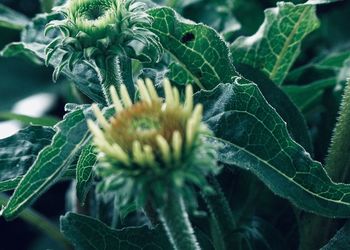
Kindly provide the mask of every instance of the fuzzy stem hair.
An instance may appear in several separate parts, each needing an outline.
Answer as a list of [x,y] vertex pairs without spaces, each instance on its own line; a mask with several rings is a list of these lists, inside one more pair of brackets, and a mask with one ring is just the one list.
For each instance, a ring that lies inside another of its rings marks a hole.
[[240,249],[240,237],[237,231],[237,226],[228,202],[224,194],[221,189],[220,185],[214,176],[208,177],[213,188],[215,193],[214,194],[202,192],[202,196],[206,203],[208,207],[213,220],[214,225],[218,230],[223,242],[224,249],[228,250],[233,248]]
[[325,167],[328,172],[329,176],[335,181],[343,182],[347,180],[349,174],[350,166],[350,109],[350,80],[348,80],[345,88],[339,113],[339,117],[334,132],[330,148],[329,150],[329,154],[327,158]]
[[124,58],[124,56],[109,56],[101,63],[97,63],[98,68],[100,69],[101,87],[104,96],[107,104],[110,105],[112,101],[110,94],[110,87],[113,86],[118,90],[122,84],[127,84],[128,91],[133,97],[134,89],[133,82],[131,73],[132,71],[130,63],[127,58]]
[[175,192],[170,192],[168,201],[164,205],[159,211],[160,219],[166,231],[170,241],[173,246],[175,250],[199,250],[201,249],[195,236],[194,231],[189,220],[188,216],[183,199],[181,195]]

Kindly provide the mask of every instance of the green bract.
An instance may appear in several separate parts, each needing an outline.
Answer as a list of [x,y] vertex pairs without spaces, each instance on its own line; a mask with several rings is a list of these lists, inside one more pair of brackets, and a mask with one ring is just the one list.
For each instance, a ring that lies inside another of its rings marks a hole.
[[[131,0],[70,0],[64,5],[54,9],[63,14],[64,19],[51,21],[46,28],[45,33],[53,29],[59,29],[63,35],[53,40],[45,49],[47,65],[54,53],[59,49],[63,51],[63,55],[60,63],[56,68],[54,75],[56,80],[64,66],[68,65],[71,70],[76,62],[83,59],[87,61],[93,61],[100,67],[101,63],[111,57],[122,56],[136,57],[141,54],[144,48],[151,47],[156,51],[156,56],[153,60],[158,61],[162,53],[162,47],[157,36],[152,32],[144,27],[152,23],[152,19],[145,11],[145,4]],[[148,56],[147,60],[152,60]]]
[[191,188],[193,184],[202,188],[207,186],[206,179],[207,175],[217,173],[216,154],[214,148],[209,144],[205,142],[204,136],[211,133],[201,121],[202,117],[202,105],[193,106],[192,87],[187,85],[185,103],[181,104],[179,92],[176,88],[172,88],[168,80],[164,81],[165,102],[158,96],[153,84],[150,80],[143,81],[139,79],[138,84],[141,100],[133,104],[124,84],[120,89],[120,95],[118,95],[114,87],[111,88],[111,94],[116,111],[116,115],[107,121],[98,107],[94,105],[94,111],[101,128],[90,120],[89,127],[94,136],[94,142],[100,153],[100,161],[96,169],[98,174],[102,179],[101,189],[105,191],[117,190],[126,198],[123,202],[136,201],[141,206],[149,197],[160,206],[167,199],[168,189],[187,195],[192,193]]

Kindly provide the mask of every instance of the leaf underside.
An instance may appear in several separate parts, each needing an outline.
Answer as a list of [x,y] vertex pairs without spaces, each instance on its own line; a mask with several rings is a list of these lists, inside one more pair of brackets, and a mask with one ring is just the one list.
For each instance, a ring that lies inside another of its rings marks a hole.
[[51,127],[30,126],[21,130],[13,136],[0,140],[0,192],[10,190],[15,188],[28,169],[34,162],[37,154],[46,146],[50,143],[55,131]]
[[208,140],[217,145],[219,153],[219,158],[222,162],[251,171],[261,179],[274,193],[287,199],[299,208],[325,216],[332,217],[350,217],[350,185],[333,183],[320,163],[312,160],[309,154],[289,136],[285,123],[275,111],[265,100],[255,84],[241,84],[238,77],[234,84],[222,84],[212,91],[202,91],[195,95],[196,102],[203,103],[205,112],[204,119],[214,133],[216,137],[208,137]]

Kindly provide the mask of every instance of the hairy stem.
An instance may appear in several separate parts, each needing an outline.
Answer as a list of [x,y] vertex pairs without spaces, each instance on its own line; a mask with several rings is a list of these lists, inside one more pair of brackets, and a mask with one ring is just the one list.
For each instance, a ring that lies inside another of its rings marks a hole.
[[102,91],[106,101],[107,105],[110,105],[112,102],[109,91],[109,89],[113,84],[118,90],[121,84],[125,84],[128,89],[129,94],[134,95],[135,91],[133,83],[132,74],[131,59],[123,55],[119,56],[110,56],[106,58],[102,62],[97,60],[97,67],[99,68],[102,81],[101,80],[101,85]]
[[[29,208],[26,208],[19,216],[20,218],[27,222],[35,227],[43,233],[47,235],[57,242],[61,244],[64,248],[68,250],[72,249],[71,245],[68,242],[61,233],[58,227],[57,227],[50,221],[42,215],[33,210]],[[5,194],[1,193],[0,194],[0,204],[5,204],[7,203],[9,199],[8,198]]]
[[155,211],[154,207],[150,201],[148,201],[145,206],[144,209],[144,211],[152,226],[154,226],[158,224],[159,224],[159,218],[158,218],[156,210]]
[[[340,108],[338,121],[335,128],[330,148],[328,158],[327,156],[325,167],[332,180],[338,182],[347,182],[349,177],[350,163],[350,118],[350,83],[348,82],[345,88],[343,97]],[[300,250],[309,250],[318,249],[328,241],[336,231],[339,221],[326,218],[311,214],[306,214],[300,221]]]
[[350,165],[350,125],[350,82],[347,82],[344,92],[339,114],[339,118],[335,128],[333,136],[331,145],[329,150],[329,154],[326,160],[326,169],[330,177],[335,181],[344,182],[347,178],[349,173]]
[[240,243],[240,236],[236,233],[236,224],[229,205],[222,191],[218,182],[214,177],[210,177],[210,182],[215,191],[215,194],[202,193],[202,195],[207,204],[213,219],[213,222],[220,232],[221,237],[227,250],[235,248],[235,249],[239,249]]
[[189,220],[184,203],[183,199],[180,194],[174,192],[170,192],[169,199],[163,207],[159,209],[159,213],[160,219],[175,250],[199,250],[201,249],[194,234],[194,231]]

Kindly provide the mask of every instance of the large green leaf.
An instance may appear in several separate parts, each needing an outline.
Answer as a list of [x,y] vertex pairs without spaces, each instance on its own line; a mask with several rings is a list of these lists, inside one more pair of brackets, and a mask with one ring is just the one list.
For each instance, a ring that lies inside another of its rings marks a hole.
[[43,65],[43,60],[39,57],[44,54],[38,52],[42,52],[44,48],[43,44],[35,43],[31,44],[33,43],[16,42],[12,42],[4,47],[4,49],[0,52],[0,56],[5,57],[16,57],[16,56],[25,58],[34,63],[39,65]]
[[3,27],[11,29],[20,30],[26,25],[27,25],[29,21],[27,17],[9,8],[2,4],[0,4],[0,27]]
[[48,127],[30,126],[10,137],[0,140],[0,192],[15,188],[23,176],[34,161],[39,151],[49,144],[54,134],[54,130]]
[[293,3],[279,2],[276,7],[265,10],[265,20],[258,30],[254,35],[247,37],[239,37],[231,46],[231,50],[234,62],[248,64],[264,72],[277,84],[282,84],[287,74],[300,52],[301,41],[312,31],[319,27],[319,22],[316,15],[315,8],[312,4],[304,4],[294,5]]
[[196,24],[177,15],[175,11],[169,8],[164,7],[151,9],[148,12],[154,19],[151,29],[154,33],[158,35],[163,46],[193,79],[194,82],[201,88],[208,89],[212,89],[218,84],[224,82],[231,82],[233,76],[237,75],[231,61],[231,56],[228,48],[223,40],[215,30],[203,24]]
[[293,139],[304,147],[307,151],[311,153],[313,152],[311,140],[308,132],[308,128],[305,120],[303,116],[298,109],[287,95],[266,76],[262,73],[256,70],[249,66],[245,65],[236,65],[237,71],[243,76],[258,85],[259,89],[262,93],[270,105],[275,108],[277,112],[287,124],[287,128]]
[[[163,228],[159,225],[152,229],[146,226],[138,227],[129,227],[118,230],[111,228],[99,220],[86,216],[72,213],[68,213],[60,218],[62,234],[63,233],[69,241],[70,240],[77,250],[98,250],[102,249],[107,250],[136,250],[140,249],[145,250],[168,250],[173,249]],[[214,249],[211,242],[204,233],[198,230],[195,230],[196,235],[203,250],[212,250]]]
[[317,104],[317,100],[320,100],[324,93],[326,89],[335,87],[337,80],[333,77],[334,78],[330,78],[314,82],[307,85],[297,86],[299,85],[288,85],[283,87],[283,89],[298,107],[301,111],[307,111],[315,105],[313,104]]
[[239,167],[251,171],[261,179],[274,193],[287,199],[299,208],[326,216],[333,217],[350,217],[350,185],[332,182],[320,163],[312,160],[310,156],[300,145],[293,141],[288,133],[285,123],[272,107],[268,104],[255,84],[241,84],[238,77],[233,84],[222,84],[212,91],[202,91],[195,95],[196,102],[203,103],[205,111],[204,119],[217,137],[207,137],[211,142],[217,144],[220,161],[230,165]]
[[146,250],[166,250],[173,249],[171,245],[162,229],[158,226],[155,230],[151,230],[145,226],[141,227],[126,228],[121,230],[115,230],[110,228],[101,222],[93,218],[68,212],[65,216],[61,217],[61,230],[66,237],[74,244],[77,250],[102,250],[100,249],[109,250],[136,250],[141,249]]
[[286,79],[286,83],[290,84],[307,85],[312,83],[312,82],[325,80],[325,78],[330,78],[334,77],[337,82],[345,80],[347,76],[343,77],[340,73],[343,67],[346,66],[346,62],[350,57],[350,50],[348,45],[344,48],[340,48],[336,49],[314,59],[310,62],[297,68],[293,70],[288,74]]
[[53,126],[59,122],[58,118],[57,118],[50,116],[36,117],[19,114],[10,112],[1,112],[0,110],[0,120],[2,121],[11,120],[15,120],[20,122],[23,124],[28,125],[47,126]]
[[82,110],[77,110],[65,116],[63,121],[59,123],[55,126],[56,132],[52,140],[51,144],[47,146],[40,152],[35,161],[18,185],[8,203],[1,212],[6,219],[11,219],[17,216],[22,210],[28,206],[40,195],[48,188],[58,181],[64,172],[70,165],[86,142],[89,135],[87,131],[86,119]]
[[90,144],[83,148],[76,167],[77,188],[77,196],[80,202],[84,203],[86,196],[88,191],[91,186],[93,178],[93,167],[97,162],[97,155],[94,151],[94,145]]

